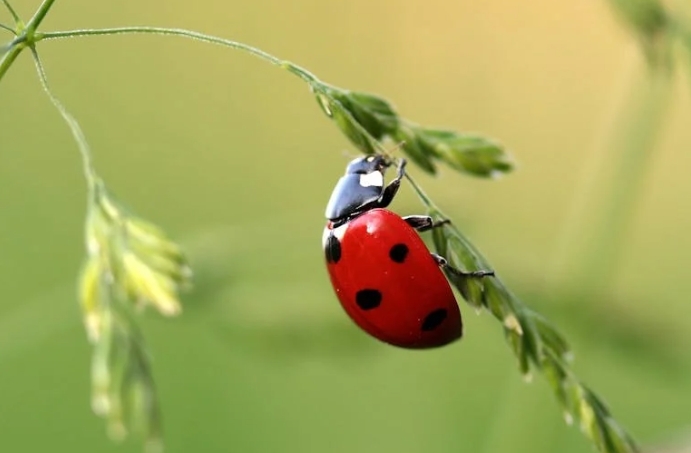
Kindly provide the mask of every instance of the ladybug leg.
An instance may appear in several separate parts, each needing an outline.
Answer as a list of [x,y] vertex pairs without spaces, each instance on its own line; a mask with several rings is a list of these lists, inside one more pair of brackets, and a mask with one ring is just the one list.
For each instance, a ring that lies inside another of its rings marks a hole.
[[381,196],[377,202],[376,202],[374,207],[383,208],[387,207],[392,201],[398,191],[400,187],[401,182],[405,174],[405,167],[408,162],[404,159],[400,159],[397,169],[397,174],[396,178],[391,181],[384,189]]
[[437,222],[434,222],[430,216],[413,215],[403,217],[403,220],[407,222],[408,224],[419,232],[423,232],[428,231],[452,222],[448,219],[444,219]]
[[443,257],[432,252],[432,256],[440,267],[444,268],[452,273],[462,277],[467,277],[480,278],[488,276],[493,276],[495,275],[494,271],[486,271],[482,270],[469,272],[465,272],[455,268],[448,264],[448,261]]

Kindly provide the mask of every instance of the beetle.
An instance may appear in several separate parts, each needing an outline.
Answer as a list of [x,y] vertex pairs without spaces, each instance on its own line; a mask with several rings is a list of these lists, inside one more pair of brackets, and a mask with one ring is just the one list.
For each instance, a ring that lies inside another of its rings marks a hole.
[[449,220],[434,222],[430,216],[414,215],[402,217],[387,209],[397,193],[405,173],[406,159],[399,159],[396,178],[384,186],[384,171],[393,164],[387,157],[377,154],[354,159],[347,165],[345,173],[337,182],[325,209],[327,223],[323,233],[322,244],[330,280],[341,305],[353,322],[372,337],[391,345],[408,349],[426,349],[444,346],[461,338],[463,333],[462,317],[456,299],[442,268],[463,277],[479,278],[494,275],[493,271],[464,272],[452,267],[445,258],[428,250],[419,233],[440,227]]

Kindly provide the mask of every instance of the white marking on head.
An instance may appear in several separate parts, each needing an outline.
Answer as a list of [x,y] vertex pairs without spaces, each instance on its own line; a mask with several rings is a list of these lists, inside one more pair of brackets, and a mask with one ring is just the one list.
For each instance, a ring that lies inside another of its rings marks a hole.
[[374,160],[374,156],[370,156],[365,159],[368,162],[372,162]]
[[373,172],[368,174],[364,174],[360,175],[359,184],[363,187],[368,187],[372,186],[381,187],[383,186],[383,177],[382,173],[378,171]]
[[333,233],[336,238],[340,241],[342,241],[349,224],[347,221],[346,223],[334,229],[333,228]]
[[331,230],[328,226],[324,228],[322,240],[323,249],[326,249],[328,243],[328,239],[331,233],[341,242],[343,238],[346,230],[348,226],[348,222],[336,228],[332,229]]

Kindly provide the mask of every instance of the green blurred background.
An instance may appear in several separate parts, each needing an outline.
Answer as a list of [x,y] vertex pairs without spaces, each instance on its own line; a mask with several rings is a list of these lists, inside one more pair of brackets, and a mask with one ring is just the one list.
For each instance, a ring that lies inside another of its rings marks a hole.
[[[163,408],[167,452],[182,452],[587,452],[593,449],[574,427],[567,427],[550,388],[540,376],[525,385],[496,321],[463,305],[467,336],[459,343],[436,351],[412,352],[392,348],[366,337],[346,318],[330,287],[320,248],[323,209],[332,187],[355,150],[319,110],[305,85],[287,73],[236,51],[168,37],[132,36],[45,42],[39,46],[53,89],[80,122],[95,153],[96,165],[112,190],[142,216],[156,222],[186,246],[198,274],[195,291],[186,297],[184,317],[163,321],[150,314],[144,322]],[[485,1],[330,2],[313,0],[236,2],[201,0],[197,2],[58,0],[44,23],[43,30],[144,24],[184,27],[249,43],[303,66],[337,86],[376,93],[392,101],[402,115],[419,123],[485,134],[504,142],[518,163],[517,171],[498,181],[474,179],[444,169],[436,179],[410,169],[429,194],[486,255],[498,273],[523,300],[555,322],[574,346],[576,372],[609,403],[615,415],[644,445],[666,445],[691,431],[691,317],[687,260],[691,252],[689,193],[689,77],[677,78],[633,218],[623,233],[626,246],[620,264],[607,270],[605,297],[591,297],[588,278],[575,279],[574,260],[587,243],[591,209],[578,203],[589,186],[595,199],[603,188],[587,184],[605,153],[629,91],[646,69],[633,37],[620,25],[605,2]],[[90,410],[89,349],[80,319],[74,284],[83,256],[84,185],[78,153],[68,130],[41,90],[28,54],[24,54],[0,84],[0,289],[0,452],[138,452],[136,438],[119,445],[108,442],[103,424]],[[406,187],[393,207],[403,214],[422,213],[423,207]],[[14,7],[28,19],[38,1],[14,0]]]

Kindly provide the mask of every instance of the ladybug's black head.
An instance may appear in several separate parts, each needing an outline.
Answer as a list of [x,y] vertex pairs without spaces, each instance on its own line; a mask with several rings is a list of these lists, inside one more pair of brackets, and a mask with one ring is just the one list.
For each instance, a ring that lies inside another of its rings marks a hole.
[[364,157],[353,159],[348,165],[346,169],[346,175],[351,174],[367,174],[375,172],[379,172],[383,173],[387,167],[391,165],[384,156],[378,155],[369,155]]
[[382,155],[369,155],[355,159],[348,164],[345,174],[338,181],[328,202],[325,214],[330,221],[337,223],[344,221],[375,206],[381,198],[384,190],[384,170],[392,164]]

